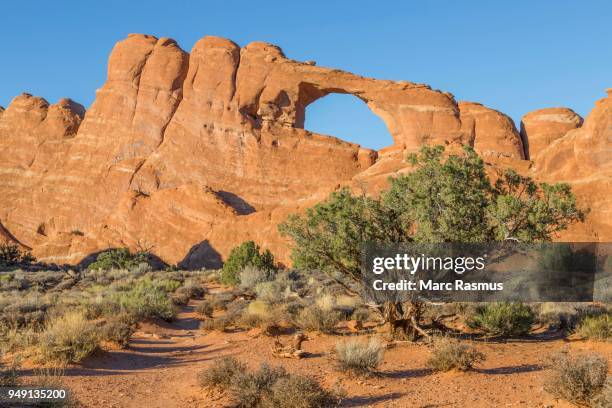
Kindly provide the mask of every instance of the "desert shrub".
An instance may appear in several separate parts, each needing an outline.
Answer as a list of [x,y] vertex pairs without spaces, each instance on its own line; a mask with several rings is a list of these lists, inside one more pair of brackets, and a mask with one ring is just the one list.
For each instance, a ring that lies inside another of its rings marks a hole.
[[246,364],[239,362],[235,357],[224,357],[215,360],[209,367],[199,372],[198,375],[199,384],[203,387],[216,387],[225,390],[232,384],[237,375],[246,371]]
[[128,248],[119,248],[102,252],[98,254],[95,261],[88,265],[88,270],[95,270],[100,269],[104,270],[117,269],[129,269],[137,267],[141,263],[147,263],[148,253],[144,252],[131,253]]
[[122,314],[115,317],[109,318],[102,327],[100,331],[100,336],[102,340],[111,342],[123,347],[127,346],[135,330],[134,327],[134,322],[131,316],[124,314]]
[[593,398],[603,390],[607,378],[608,364],[607,360],[602,356],[595,354],[589,354],[573,357],[562,355],[556,356],[553,360],[552,371],[545,384],[545,389],[550,393],[559,398],[578,404],[589,404]]
[[485,357],[482,353],[478,352],[474,347],[446,337],[434,338],[431,355],[427,363],[429,367],[437,371],[448,371],[453,369],[457,369],[461,371],[466,371],[472,369],[475,364],[484,361]]
[[78,363],[97,349],[99,340],[95,325],[91,321],[87,320],[82,313],[72,312],[55,318],[50,321],[45,329],[41,334],[39,340],[39,350],[43,361],[47,361],[63,363]]
[[260,404],[261,408],[315,408],[336,406],[339,402],[339,397],[333,393],[328,391],[321,387],[317,380],[309,376],[297,375],[290,375],[288,376],[279,378],[270,388],[269,392],[265,395]]
[[493,303],[478,308],[473,316],[467,319],[467,323],[470,328],[479,329],[490,335],[512,336],[525,334],[529,332],[533,323],[535,317],[533,312],[530,307],[521,303]]
[[576,332],[579,336],[587,339],[598,340],[608,340],[612,338],[612,314],[608,313],[604,313],[597,315],[589,315],[583,318],[578,325]]
[[260,247],[252,241],[247,241],[232,249],[223,267],[220,278],[222,283],[228,285],[235,285],[239,283],[240,273],[246,266],[251,265],[262,269],[275,270],[274,261],[274,257],[270,251],[266,250],[261,254]]
[[370,374],[382,363],[384,356],[384,348],[380,341],[376,338],[371,338],[366,342],[353,339],[336,343],[336,353],[340,369],[347,371],[353,374],[362,375]]
[[208,300],[204,300],[197,305],[195,309],[196,313],[209,318],[212,318],[214,310],[213,303]]
[[204,320],[200,325],[201,329],[205,330],[225,332],[232,322],[222,315],[221,317],[212,318]]
[[211,304],[214,310],[227,310],[228,306],[234,299],[234,295],[229,292],[223,292],[219,293],[213,294],[207,297]]
[[272,367],[264,363],[260,367],[256,372],[244,372],[237,375],[230,387],[230,391],[233,398],[239,407],[257,407],[268,392],[269,393],[274,384],[280,379],[288,376],[287,372],[281,367]]
[[154,281],[153,280],[154,285],[162,290],[167,293],[172,293],[178,290],[181,286],[181,281],[176,279],[166,278],[162,279],[158,279]]
[[138,320],[157,317],[169,321],[175,317],[175,312],[173,304],[167,293],[158,286],[147,280],[142,280],[135,285],[131,290],[119,294],[116,300],[119,306],[122,311],[131,315]]
[[261,268],[257,266],[253,265],[246,265],[241,271],[239,277],[240,284],[240,288],[244,290],[249,289],[255,288],[257,284],[274,280],[276,274],[276,270],[272,268]]
[[608,379],[605,384],[601,392],[596,395],[593,399],[592,404],[593,408],[608,408],[612,406],[612,379]]
[[207,291],[206,287],[199,283],[193,279],[190,279],[185,281],[183,285],[177,290],[185,292],[189,294],[190,298],[195,299],[200,299],[206,295]]
[[37,260],[28,252],[21,249],[18,245],[10,243],[2,243],[0,246],[0,266],[11,266],[19,264],[26,264],[31,263]]
[[285,294],[283,286],[279,283],[275,281],[271,281],[269,282],[264,282],[258,283],[255,287],[255,292],[258,299],[271,303],[279,303],[285,299]]
[[341,318],[341,314],[334,310],[324,310],[317,306],[313,306],[302,309],[295,320],[295,324],[300,328],[306,330],[318,331],[326,333],[332,333]]

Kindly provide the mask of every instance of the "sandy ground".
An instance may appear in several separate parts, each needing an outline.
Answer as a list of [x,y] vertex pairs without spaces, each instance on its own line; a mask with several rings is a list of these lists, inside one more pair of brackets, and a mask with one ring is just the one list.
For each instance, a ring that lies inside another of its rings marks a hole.
[[569,341],[551,333],[537,335],[524,339],[501,342],[476,342],[476,347],[488,357],[475,371],[466,373],[457,372],[433,373],[425,366],[429,353],[426,345],[406,343],[387,350],[379,375],[368,378],[351,378],[336,370],[332,352],[339,336],[309,334],[310,338],[302,347],[311,354],[303,360],[281,359],[273,357],[270,348],[274,339],[258,334],[257,330],[223,333],[201,331],[191,302],[172,324],[142,324],[128,349],[105,352],[87,359],[82,365],[66,368],[65,382],[84,407],[228,407],[228,400],[223,395],[201,389],[197,383],[197,373],[220,356],[233,355],[255,368],[262,362],[283,365],[289,371],[313,375],[329,388],[338,383],[348,392],[342,406],[348,407],[568,407],[572,405],[554,399],[542,389],[549,355],[564,350],[575,352],[596,351],[612,359],[612,343]]

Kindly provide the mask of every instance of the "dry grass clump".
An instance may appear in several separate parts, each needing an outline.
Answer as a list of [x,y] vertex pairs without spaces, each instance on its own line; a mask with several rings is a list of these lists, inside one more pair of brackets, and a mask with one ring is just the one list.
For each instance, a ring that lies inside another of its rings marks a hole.
[[235,377],[239,374],[246,371],[246,365],[233,357],[224,357],[214,361],[209,368],[203,370],[198,373],[198,377],[199,383],[202,387],[217,388],[224,390],[230,387]]
[[243,290],[253,289],[259,284],[265,282],[273,281],[276,275],[276,270],[268,268],[260,268],[256,266],[252,265],[247,265],[241,270],[239,279],[240,281],[239,287]]
[[304,308],[300,311],[295,319],[295,324],[300,328],[304,330],[317,331],[325,333],[332,333],[341,319],[341,314],[338,312],[332,309],[325,310],[315,305]]
[[368,375],[375,371],[378,366],[382,363],[384,356],[384,348],[379,339],[375,338],[371,338],[367,341],[362,341],[353,339],[336,343],[336,356],[341,370],[349,372],[356,375]]
[[603,313],[598,315],[590,315],[583,318],[577,326],[576,332],[580,337],[593,340],[606,341],[612,339],[612,314],[608,313]]
[[578,404],[591,405],[593,402],[603,390],[606,383],[608,368],[608,362],[603,356],[596,354],[589,354],[573,357],[566,355],[559,355],[553,358],[552,371],[545,384],[545,390],[559,398]]
[[472,345],[464,344],[457,340],[446,337],[438,337],[433,340],[433,345],[431,355],[427,363],[428,367],[436,371],[448,371],[454,369],[462,371],[467,371],[473,368],[477,364],[485,360],[484,354],[477,351]]
[[91,354],[98,348],[99,337],[95,326],[92,321],[87,320],[83,314],[78,312],[71,312],[53,319],[48,323],[45,329],[40,335],[38,344],[40,356],[44,362],[73,363],[78,363]]

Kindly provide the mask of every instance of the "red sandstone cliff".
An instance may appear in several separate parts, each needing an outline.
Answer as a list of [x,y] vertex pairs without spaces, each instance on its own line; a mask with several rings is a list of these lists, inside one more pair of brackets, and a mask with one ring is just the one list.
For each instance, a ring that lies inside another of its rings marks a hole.
[[[109,247],[145,245],[169,263],[183,262],[185,266],[215,265],[235,245],[250,238],[273,250],[282,260],[287,260],[287,245],[277,234],[275,226],[291,213],[318,202],[339,185],[365,185],[374,192],[384,187],[387,176],[407,169],[403,159],[407,151],[413,151],[423,144],[470,143],[491,165],[510,166],[541,180],[572,182],[582,205],[592,208],[586,223],[569,231],[566,238],[586,240],[611,240],[612,230],[609,203],[611,172],[610,162],[612,97],[603,98],[585,121],[567,108],[543,109],[524,116],[520,134],[510,117],[474,102],[456,102],[452,95],[415,83],[376,80],[288,59],[277,46],[256,42],[241,48],[231,41],[215,37],[205,37],[187,54],[171,39],[132,34],[114,47],[109,60],[108,78],[88,111],[68,98],[50,106],[44,99],[22,93],[4,111],[0,108],[0,219],[3,235],[34,249],[34,254],[49,262],[77,262],[89,254]],[[377,152],[328,136],[314,134],[303,129],[305,110],[309,104],[330,93],[349,93],[361,99],[387,124],[395,145]]]

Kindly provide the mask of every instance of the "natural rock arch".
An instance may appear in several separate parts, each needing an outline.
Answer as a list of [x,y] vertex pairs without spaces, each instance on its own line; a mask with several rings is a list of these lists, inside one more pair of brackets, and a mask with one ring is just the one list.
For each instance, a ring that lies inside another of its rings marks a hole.
[[[352,143],[356,143],[364,147],[374,149],[378,149],[394,145],[395,142],[392,137],[388,125],[383,118],[376,114],[368,104],[361,98],[352,94],[343,92],[331,92],[313,101],[306,106],[302,125],[307,131],[333,136]],[[336,129],[330,131],[322,129],[312,113],[323,106],[327,107],[334,106],[333,119],[334,123],[337,123]],[[360,126],[366,127],[371,132],[367,140],[362,140],[364,135],[361,129],[344,129],[347,123],[356,120]],[[344,116],[348,114],[356,114],[360,116],[359,118]]]

